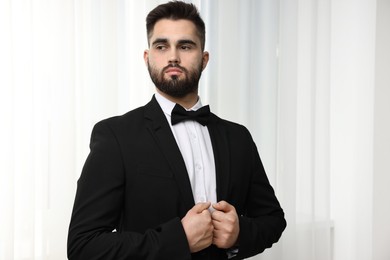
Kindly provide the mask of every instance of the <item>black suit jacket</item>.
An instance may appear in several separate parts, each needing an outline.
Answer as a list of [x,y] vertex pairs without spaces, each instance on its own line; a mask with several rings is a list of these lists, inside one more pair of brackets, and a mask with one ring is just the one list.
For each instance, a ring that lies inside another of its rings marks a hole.
[[[147,105],[131,111],[124,115],[104,120],[96,124],[92,132],[90,147],[91,151],[85,163],[78,185],[68,236],[68,259],[181,259],[227,259],[226,251],[212,246],[191,256],[181,220],[194,205],[192,191],[185,164],[165,116],[154,96]],[[217,199],[227,201],[235,207],[239,217],[240,228],[239,239],[239,252],[235,259],[242,259],[259,253],[277,241],[286,225],[283,212],[276,198],[265,173],[255,145],[247,129],[240,125],[223,120],[212,114],[208,127],[211,138],[215,159],[217,182]]]

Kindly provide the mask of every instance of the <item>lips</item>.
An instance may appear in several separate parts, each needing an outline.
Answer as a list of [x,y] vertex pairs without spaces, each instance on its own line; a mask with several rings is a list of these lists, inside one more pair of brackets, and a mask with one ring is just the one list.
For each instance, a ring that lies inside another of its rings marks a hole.
[[184,72],[180,69],[178,68],[169,68],[165,70],[165,73],[172,76],[173,75],[179,75],[183,73]]

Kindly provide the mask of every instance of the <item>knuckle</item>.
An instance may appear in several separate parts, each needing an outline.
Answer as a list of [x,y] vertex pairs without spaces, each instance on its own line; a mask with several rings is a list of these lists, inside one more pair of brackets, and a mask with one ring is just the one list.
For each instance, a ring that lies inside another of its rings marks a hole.
[[227,232],[228,234],[232,234],[234,230],[232,226],[231,226],[227,227],[226,233]]

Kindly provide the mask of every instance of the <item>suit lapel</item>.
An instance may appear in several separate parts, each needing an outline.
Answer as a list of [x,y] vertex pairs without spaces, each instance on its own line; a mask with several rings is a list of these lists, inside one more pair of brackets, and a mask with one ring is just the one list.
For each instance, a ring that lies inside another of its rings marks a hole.
[[167,160],[173,172],[175,178],[178,184],[182,197],[184,204],[184,210],[186,211],[194,206],[194,201],[190,182],[184,161],[178,146],[172,132],[170,127],[162,110],[154,96],[153,96],[152,100],[145,106],[145,118],[149,121],[148,128],[150,132],[155,140],[161,151]]
[[[178,183],[179,188],[183,199],[185,210],[191,209],[195,202],[194,201],[191,185],[183,158],[166,118],[155,97],[153,97],[151,101],[145,106],[145,117],[149,122],[148,129],[168,162]],[[222,120],[213,114],[212,113],[208,128],[212,144],[216,170],[217,194],[217,200],[228,200],[230,171],[230,152],[228,142],[228,135],[225,128],[223,128],[221,124]]]
[[228,200],[229,187],[230,169],[230,152],[228,142],[228,136],[225,128],[222,127],[221,123],[221,119],[212,114],[210,122],[208,125],[208,129],[209,131],[212,144],[215,162],[216,171],[217,193],[217,200]]

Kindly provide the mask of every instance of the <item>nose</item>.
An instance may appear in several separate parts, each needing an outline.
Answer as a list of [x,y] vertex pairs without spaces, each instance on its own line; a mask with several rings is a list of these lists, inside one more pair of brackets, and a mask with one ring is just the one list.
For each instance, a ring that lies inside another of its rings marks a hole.
[[171,64],[178,64],[180,63],[180,59],[178,51],[176,49],[172,49],[172,52],[171,50],[170,54],[168,62]]

